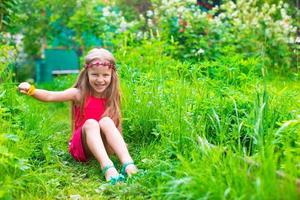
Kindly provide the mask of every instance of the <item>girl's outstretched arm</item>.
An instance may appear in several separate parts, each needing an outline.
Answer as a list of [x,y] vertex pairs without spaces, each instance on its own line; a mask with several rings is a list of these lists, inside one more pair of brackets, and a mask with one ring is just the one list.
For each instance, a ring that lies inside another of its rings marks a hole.
[[23,82],[18,87],[20,92],[24,94],[27,94],[41,101],[46,102],[55,102],[72,101],[79,102],[80,100],[80,93],[79,89],[75,88],[70,88],[63,91],[51,91],[40,89],[36,89],[32,87],[29,83],[25,82]]

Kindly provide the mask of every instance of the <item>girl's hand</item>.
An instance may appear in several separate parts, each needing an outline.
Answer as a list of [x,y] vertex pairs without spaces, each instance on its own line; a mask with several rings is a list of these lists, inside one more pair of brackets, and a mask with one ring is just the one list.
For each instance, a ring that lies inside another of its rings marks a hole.
[[28,90],[29,91],[31,85],[30,84],[26,82],[21,82],[23,83],[20,83],[18,87],[19,91],[20,92],[24,94],[28,94]]

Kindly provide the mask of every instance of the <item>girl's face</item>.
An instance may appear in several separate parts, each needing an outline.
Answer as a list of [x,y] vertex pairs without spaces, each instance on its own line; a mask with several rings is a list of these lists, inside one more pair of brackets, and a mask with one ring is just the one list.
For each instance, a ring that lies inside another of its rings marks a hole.
[[107,66],[93,66],[87,69],[87,73],[88,75],[89,83],[93,91],[92,91],[94,96],[99,97],[104,97],[104,93],[106,89],[107,89],[111,82],[112,76],[112,69],[111,69]]

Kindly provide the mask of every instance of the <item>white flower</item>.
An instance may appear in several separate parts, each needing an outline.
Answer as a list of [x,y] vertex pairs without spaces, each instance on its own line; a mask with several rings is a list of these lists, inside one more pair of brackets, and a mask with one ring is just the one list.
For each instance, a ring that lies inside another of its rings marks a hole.
[[219,16],[213,18],[213,22],[217,25],[221,25],[222,23],[222,21],[221,21]]
[[272,14],[276,12],[276,6],[273,4],[269,10],[269,14]]
[[152,10],[148,10],[146,13],[146,16],[150,18],[152,17],[154,13],[153,12]]
[[168,1],[166,0],[162,0],[162,4],[164,5],[168,4]]
[[231,1],[230,2],[230,7],[233,11],[236,7],[236,4]]
[[293,37],[289,37],[288,39],[288,43],[292,44],[297,42],[296,41]]
[[15,53],[13,50],[9,50],[8,53],[8,57],[11,59],[14,57]]
[[4,38],[9,39],[13,36],[9,33],[4,33]]
[[268,3],[264,3],[262,7],[262,11],[265,12],[269,10],[269,4]]
[[106,17],[110,16],[110,9],[109,11],[110,7],[104,7],[102,11],[103,11],[103,16]]
[[238,11],[234,11],[236,12],[233,12],[231,16],[233,17],[237,17],[239,12]]
[[21,34],[17,34],[15,35],[14,36],[14,37],[16,45],[20,45],[22,42],[22,40],[24,36]]
[[143,35],[144,36],[142,31],[138,31],[136,34],[136,38],[139,39],[143,39]]
[[271,33],[270,29],[266,28],[268,29],[265,29],[265,33],[266,37],[271,37],[272,33]]
[[287,9],[289,8],[289,4],[285,3],[284,2],[283,6],[286,10]]
[[110,13],[112,14],[111,15],[117,18],[115,19],[118,19],[121,15],[118,13],[114,11]]
[[142,21],[146,20],[145,19],[143,15],[141,13],[139,16],[139,20]]
[[185,9],[185,7],[181,6],[177,9],[178,13],[183,13]]
[[153,23],[151,19],[147,19],[148,28],[149,27],[153,27]]
[[121,18],[120,28],[120,32],[125,32],[127,28],[127,24],[124,17]]
[[219,18],[222,19],[224,19],[226,17],[224,13],[220,13],[222,14],[219,14]]
[[251,25],[257,27],[258,27],[259,23],[258,25],[258,22],[256,18],[253,18],[251,22]]
[[282,18],[285,18],[287,15],[286,10],[284,9],[280,9],[280,11]]
[[81,7],[82,3],[82,0],[77,0],[76,3],[77,7]]
[[201,48],[196,52],[196,55],[199,55],[204,54],[205,51]]

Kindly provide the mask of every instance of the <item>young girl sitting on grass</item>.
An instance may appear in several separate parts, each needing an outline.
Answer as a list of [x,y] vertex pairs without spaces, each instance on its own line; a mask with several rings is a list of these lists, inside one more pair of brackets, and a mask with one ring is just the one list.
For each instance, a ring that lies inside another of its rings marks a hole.
[[[69,145],[69,151],[75,160],[82,162],[87,162],[93,155],[100,164],[103,173],[107,181],[109,181],[113,184],[119,181],[123,181],[125,175],[130,176],[137,173],[137,169],[129,153],[125,142],[121,133],[120,95],[119,90],[118,76],[116,72],[115,59],[109,51],[101,48],[99,49],[95,48],[88,52],[85,58],[85,67],[81,72],[74,86],[64,91],[50,91],[38,89],[26,82],[19,84],[19,91],[23,93],[45,102],[53,102],[72,101],[72,129],[73,133]],[[119,174],[109,156],[112,152],[116,154],[122,164],[121,174]]]

